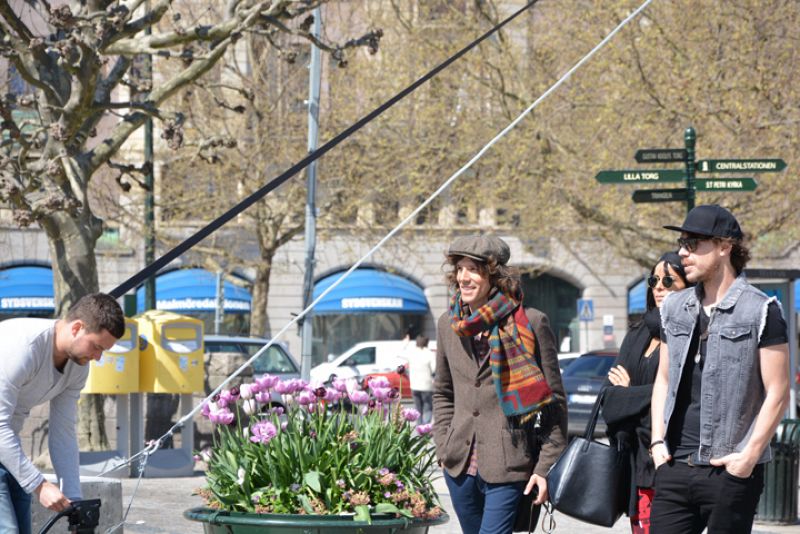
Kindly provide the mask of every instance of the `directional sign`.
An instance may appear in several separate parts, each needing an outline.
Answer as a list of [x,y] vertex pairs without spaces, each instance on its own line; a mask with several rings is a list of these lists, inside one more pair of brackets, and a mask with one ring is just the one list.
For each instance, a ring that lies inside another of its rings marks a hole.
[[632,198],[635,203],[656,202],[687,201],[688,197],[688,191],[685,187],[680,189],[667,189],[639,190],[634,192]]
[[757,183],[754,178],[720,178],[718,179],[702,179],[695,182],[696,189],[699,191],[753,191],[757,188]]
[[638,163],[650,163],[683,162],[688,158],[686,149],[677,148],[675,149],[668,148],[664,149],[641,149],[636,152],[635,158]]
[[593,301],[590,299],[577,299],[577,310],[580,321],[585,322],[591,322],[594,320],[594,316]]
[[666,170],[607,170],[599,172],[596,176],[596,180],[601,183],[630,183],[653,182],[679,182],[685,179],[685,173],[683,170],[670,169]]
[[779,172],[786,168],[786,164],[784,160],[780,159],[726,159],[722,160],[701,160],[697,162],[697,172]]

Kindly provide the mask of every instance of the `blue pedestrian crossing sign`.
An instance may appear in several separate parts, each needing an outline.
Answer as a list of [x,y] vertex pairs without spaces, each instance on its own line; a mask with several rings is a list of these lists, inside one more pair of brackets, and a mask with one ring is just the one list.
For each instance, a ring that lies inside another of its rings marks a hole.
[[592,322],[594,319],[594,314],[593,301],[590,299],[577,299],[577,309],[579,320],[583,322]]

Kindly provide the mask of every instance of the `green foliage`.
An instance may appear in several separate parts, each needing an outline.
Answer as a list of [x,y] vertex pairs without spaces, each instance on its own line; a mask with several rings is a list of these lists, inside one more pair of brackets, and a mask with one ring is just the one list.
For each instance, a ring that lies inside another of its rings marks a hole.
[[[249,400],[238,399],[235,390],[223,393],[222,398],[209,406],[208,416],[218,424],[213,452],[208,462],[206,498],[211,506],[232,511],[285,514],[354,514],[355,519],[368,521],[373,514],[389,514],[408,517],[437,518],[441,513],[431,479],[435,459],[428,425],[414,426],[417,411],[404,409],[393,398],[391,389],[377,385],[372,389],[372,397],[353,383],[337,382],[338,389],[312,388],[298,380],[279,382],[266,377],[253,384],[244,384],[241,391]],[[282,391],[287,410],[261,411],[250,417],[245,415],[244,404],[249,402],[251,407],[257,398],[267,404],[270,390]]]

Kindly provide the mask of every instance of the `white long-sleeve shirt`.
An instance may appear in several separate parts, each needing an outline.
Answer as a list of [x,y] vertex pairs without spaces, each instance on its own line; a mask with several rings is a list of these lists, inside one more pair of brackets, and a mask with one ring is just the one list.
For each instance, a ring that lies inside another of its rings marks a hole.
[[436,362],[435,353],[428,348],[420,348],[415,345],[406,350],[403,357],[408,361],[410,387],[412,391],[433,391],[433,376],[435,372]]
[[55,369],[53,358],[56,320],[45,319],[19,318],[0,321],[0,461],[26,492],[31,493],[44,481],[43,475],[24,454],[19,436],[25,420],[33,407],[50,401],[48,433],[48,443],[51,459],[57,475],[62,484],[62,492],[71,500],[81,498],[79,471],[79,454],[76,431],[77,417],[77,402],[88,375],[89,367],[79,365],[68,359],[62,373]]

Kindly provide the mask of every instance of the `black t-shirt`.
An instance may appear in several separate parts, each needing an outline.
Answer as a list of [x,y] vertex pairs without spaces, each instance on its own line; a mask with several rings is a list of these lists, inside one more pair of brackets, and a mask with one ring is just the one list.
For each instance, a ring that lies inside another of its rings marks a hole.
[[[677,394],[675,406],[667,434],[667,439],[674,451],[673,456],[678,458],[687,456],[698,450],[700,443],[700,416],[702,373],[706,352],[706,338],[700,334],[707,332],[709,317],[701,306],[696,327],[693,334]],[[767,320],[758,347],[762,348],[787,343],[787,327],[776,302],[771,302],[768,307]]]

